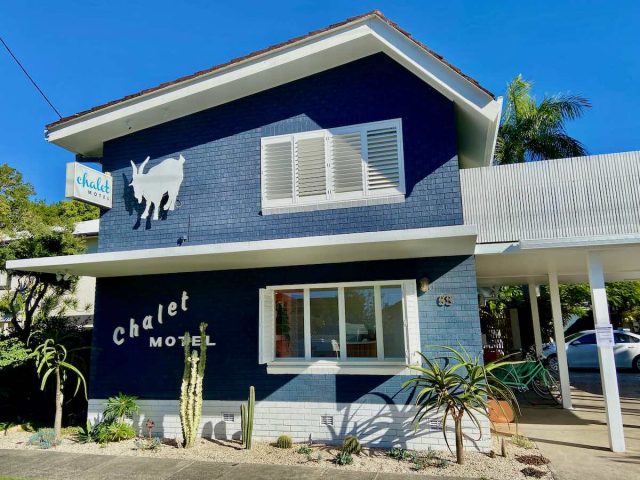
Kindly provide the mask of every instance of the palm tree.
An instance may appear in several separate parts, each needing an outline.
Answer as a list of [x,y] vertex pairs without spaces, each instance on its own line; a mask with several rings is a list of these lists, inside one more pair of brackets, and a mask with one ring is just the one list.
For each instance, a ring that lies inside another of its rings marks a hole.
[[34,348],[31,357],[35,358],[38,376],[41,378],[41,391],[45,388],[47,381],[52,375],[55,380],[55,411],[54,430],[56,440],[60,440],[62,417],[62,411],[64,396],[64,386],[69,371],[77,376],[77,382],[73,397],[77,394],[81,386],[83,386],[85,398],[87,398],[86,382],[84,376],[77,367],[70,363],[67,357],[73,351],[68,351],[64,345],[60,343],[61,339],[47,338],[40,344]]
[[587,154],[584,144],[566,134],[565,122],[582,116],[585,109],[591,107],[590,102],[584,97],[577,95],[560,94],[545,96],[538,105],[531,94],[532,82],[524,79],[519,75],[507,86],[506,100],[498,135],[495,157],[495,163],[500,164],[520,163],[530,161],[580,156]]

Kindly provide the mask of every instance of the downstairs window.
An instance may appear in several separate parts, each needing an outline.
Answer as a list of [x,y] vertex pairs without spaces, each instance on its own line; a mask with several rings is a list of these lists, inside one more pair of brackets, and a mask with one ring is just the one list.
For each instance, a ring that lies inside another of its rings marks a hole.
[[418,361],[415,357],[420,347],[416,285],[415,280],[284,286],[273,286],[260,290],[260,363],[268,364],[268,373],[342,373],[365,374],[396,374],[404,372],[406,364]]

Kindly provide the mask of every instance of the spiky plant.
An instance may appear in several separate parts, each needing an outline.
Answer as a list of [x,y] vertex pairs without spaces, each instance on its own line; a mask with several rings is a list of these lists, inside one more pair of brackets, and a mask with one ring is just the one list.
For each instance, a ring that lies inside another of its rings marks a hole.
[[278,437],[276,441],[276,445],[278,448],[287,449],[292,448],[293,442],[292,438],[290,436],[286,435],[283,434]]
[[183,444],[184,448],[190,448],[195,444],[198,433],[202,410],[202,389],[205,366],[206,366],[206,333],[207,323],[201,323],[199,327],[200,333],[200,354],[195,350],[191,351],[191,337],[189,333],[185,331],[184,340],[184,372],[181,386],[180,403],[180,416],[183,438]]
[[421,352],[417,352],[422,356],[423,365],[409,365],[410,369],[417,371],[419,375],[403,383],[403,388],[415,388],[417,393],[415,402],[418,409],[414,419],[415,428],[418,429],[421,421],[429,414],[442,414],[442,430],[447,446],[451,449],[446,433],[448,418],[454,420],[457,464],[464,464],[463,434],[462,427],[463,419],[466,415],[478,429],[481,437],[482,427],[477,415],[488,416],[488,400],[504,400],[515,410],[517,401],[512,391],[494,376],[493,371],[497,368],[504,367],[509,362],[496,362],[484,365],[479,357],[472,358],[466,351],[460,352],[448,346],[436,346],[432,348],[448,351],[448,354],[430,359]]
[[346,452],[350,454],[359,454],[362,448],[359,441],[357,437],[352,435],[349,435],[344,438],[342,449],[342,451]]
[[241,404],[241,420],[242,442],[245,449],[251,449],[252,442],[253,424],[255,401],[255,388],[252,386],[249,387],[249,396],[247,404]]
[[125,419],[130,417],[139,412],[140,408],[137,403],[138,397],[131,395],[127,395],[120,392],[116,396],[107,398],[103,415],[103,420],[108,423],[116,422],[123,423]]

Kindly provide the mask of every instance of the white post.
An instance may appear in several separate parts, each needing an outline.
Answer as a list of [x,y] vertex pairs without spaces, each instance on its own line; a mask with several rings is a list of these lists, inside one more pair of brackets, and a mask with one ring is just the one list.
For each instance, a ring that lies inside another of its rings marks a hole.
[[537,299],[537,290],[535,284],[530,282],[528,286],[529,297],[531,312],[535,344],[536,354],[539,356],[541,356],[543,352],[540,322],[538,306]]
[[[608,428],[610,449],[614,452],[625,452],[625,443],[615,362],[613,348],[604,346],[598,346],[598,351],[600,371]],[[589,280],[591,292],[593,316],[596,325],[610,325],[610,321],[602,261],[598,252],[589,252],[587,256]]]
[[560,378],[563,408],[568,409],[572,409],[572,404],[567,357],[564,334],[564,326],[562,316],[561,306],[558,281],[556,272],[549,272],[549,284],[554,330],[554,334],[556,345],[556,349]]

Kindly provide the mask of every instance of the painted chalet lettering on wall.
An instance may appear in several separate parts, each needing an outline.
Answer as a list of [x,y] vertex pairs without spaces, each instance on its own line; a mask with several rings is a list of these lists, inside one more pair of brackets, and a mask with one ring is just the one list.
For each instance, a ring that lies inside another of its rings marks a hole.
[[131,162],[132,170],[132,180],[129,186],[133,187],[134,195],[140,205],[144,199],[146,202],[145,209],[141,215],[141,219],[146,219],[152,206],[153,206],[153,214],[152,219],[157,220],[159,217],[160,205],[165,193],[169,198],[162,209],[172,211],[175,209],[177,197],[183,180],[183,167],[185,159],[181,154],[178,159],[172,158],[167,158],[157,165],[149,169],[147,173],[143,172],[144,168],[149,161],[151,157],[146,158],[138,168],[132,160]]
[[[140,326],[134,318],[130,318],[128,333],[125,327],[119,326],[114,329],[112,339],[117,346],[123,345],[127,339],[132,339],[140,337]],[[146,315],[141,324],[143,331],[150,331],[161,327],[164,323],[164,318],[165,308],[162,304],[158,304],[157,312],[157,316],[150,315]],[[149,336],[149,347],[172,347],[177,344],[183,346],[184,336]],[[178,302],[172,301],[166,306],[166,314],[170,317],[175,317],[178,313]],[[185,312],[188,310],[187,303],[189,297],[186,291],[183,291],[180,301],[180,311]],[[196,335],[192,335],[191,342],[193,346],[200,346],[200,337]],[[209,347],[217,345],[210,341],[210,335],[206,335],[206,343]]]

